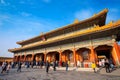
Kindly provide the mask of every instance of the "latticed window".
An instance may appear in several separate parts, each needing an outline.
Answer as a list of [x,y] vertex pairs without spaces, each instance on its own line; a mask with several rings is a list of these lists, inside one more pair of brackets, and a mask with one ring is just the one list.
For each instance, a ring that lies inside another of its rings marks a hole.
[[89,51],[87,50],[83,51],[82,54],[83,60],[89,60]]

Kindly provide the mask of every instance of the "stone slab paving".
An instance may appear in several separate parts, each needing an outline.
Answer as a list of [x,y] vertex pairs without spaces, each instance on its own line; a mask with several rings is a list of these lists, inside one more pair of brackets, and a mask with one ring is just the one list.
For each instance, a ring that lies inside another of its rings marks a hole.
[[112,75],[112,74],[110,75],[98,73],[89,72],[87,71],[88,72],[84,71],[79,71],[71,70],[66,72],[65,70],[60,70],[54,71],[51,69],[48,74],[45,72],[45,69],[35,69],[37,68],[32,69],[32,68],[30,69],[22,68],[22,71],[21,72],[17,72],[17,69],[11,69],[9,73],[3,73],[1,74],[0,72],[0,80],[120,80],[120,76],[118,75]]

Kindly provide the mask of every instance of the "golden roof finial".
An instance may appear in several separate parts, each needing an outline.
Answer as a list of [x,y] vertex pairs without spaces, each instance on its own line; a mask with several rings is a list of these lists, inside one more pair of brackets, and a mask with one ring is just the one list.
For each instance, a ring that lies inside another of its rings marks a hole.
[[76,19],[75,18],[74,23],[78,23],[79,21],[80,20]]

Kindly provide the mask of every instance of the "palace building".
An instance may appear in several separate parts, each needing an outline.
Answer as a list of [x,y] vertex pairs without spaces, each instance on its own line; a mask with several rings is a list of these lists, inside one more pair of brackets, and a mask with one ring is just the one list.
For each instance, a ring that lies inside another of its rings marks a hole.
[[116,65],[120,65],[120,49],[118,43],[118,42],[120,39],[120,20],[119,20],[115,22],[111,21],[110,23],[106,24],[105,23],[108,10],[106,9],[105,9],[100,12],[92,16],[92,17],[82,21],[75,20],[74,23],[68,25],[46,33],[43,33],[37,36],[30,39],[25,40],[17,42],[17,44],[21,45],[21,47],[12,49],[10,49],[7,51],[14,53],[14,60],[15,62],[20,61],[24,61],[22,62],[29,61],[41,61],[39,60],[46,61],[46,60],[51,61],[56,60],[60,62],[65,62],[68,60],[70,61],[70,65],[72,66],[76,66],[78,60],[80,63],[84,64],[83,67],[90,67],[90,65],[92,62],[96,62],[97,63],[99,59],[108,58],[106,59],[111,59],[114,63]]
[[11,57],[0,57],[0,66],[1,66],[3,62],[8,62],[9,63],[13,62],[13,58]]

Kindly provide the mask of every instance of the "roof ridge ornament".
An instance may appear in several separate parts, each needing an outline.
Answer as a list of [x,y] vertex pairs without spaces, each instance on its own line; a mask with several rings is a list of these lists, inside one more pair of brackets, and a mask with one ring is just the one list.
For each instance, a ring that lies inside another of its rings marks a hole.
[[97,28],[101,26],[98,25],[94,24],[94,28]]
[[111,21],[107,24],[110,25],[111,25],[115,22],[113,21]]
[[113,20],[108,23],[111,24],[114,22],[114,21]]
[[75,18],[74,23],[78,23],[79,21],[80,20],[76,19]]
[[40,35],[43,35],[44,33],[45,32],[41,32]]
[[45,41],[46,39],[44,33],[45,32],[41,32],[40,34],[42,41]]

